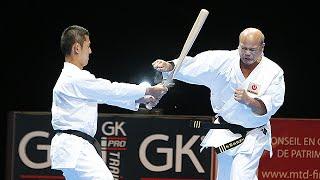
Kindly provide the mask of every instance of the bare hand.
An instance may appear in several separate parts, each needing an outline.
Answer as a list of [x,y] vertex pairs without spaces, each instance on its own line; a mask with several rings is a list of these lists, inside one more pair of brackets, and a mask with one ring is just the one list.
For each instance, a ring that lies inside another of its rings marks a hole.
[[157,71],[164,72],[172,71],[174,67],[173,68],[172,64],[166,61],[159,59],[155,61],[152,64],[153,68],[157,70]]
[[156,106],[159,103],[159,99],[157,99],[150,95],[145,95],[145,96],[135,101],[136,103],[145,104],[146,108],[150,110],[151,109]]
[[153,100],[148,102],[145,104],[146,108],[150,110],[156,106],[159,102],[159,99],[155,99],[155,97]]
[[249,97],[245,90],[240,88],[236,88],[238,89],[235,89],[234,95],[234,99],[240,103],[247,105],[251,102],[250,101],[251,97]]
[[145,104],[152,102],[155,102],[156,100],[157,99],[150,95],[146,95],[144,96],[139,99],[135,101],[136,103]]
[[168,90],[169,89],[162,84],[160,83],[154,86],[148,87],[146,91],[145,95],[150,95],[159,100],[161,99],[164,94],[166,94],[166,93]]

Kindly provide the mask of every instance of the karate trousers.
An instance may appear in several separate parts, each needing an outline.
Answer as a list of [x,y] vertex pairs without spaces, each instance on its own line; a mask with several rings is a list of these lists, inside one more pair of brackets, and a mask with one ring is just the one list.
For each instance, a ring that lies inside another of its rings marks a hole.
[[96,151],[94,147],[91,145],[83,149],[81,149],[80,155],[74,168],[63,168],[61,169],[66,180],[114,180],[112,174],[108,168],[103,160]]
[[218,164],[217,173],[217,180],[258,180],[257,173],[260,159],[265,149],[265,145],[268,137],[259,129],[256,129],[255,132],[249,133],[249,137],[247,134],[245,141],[241,144],[231,149],[232,153],[222,153],[217,155]]

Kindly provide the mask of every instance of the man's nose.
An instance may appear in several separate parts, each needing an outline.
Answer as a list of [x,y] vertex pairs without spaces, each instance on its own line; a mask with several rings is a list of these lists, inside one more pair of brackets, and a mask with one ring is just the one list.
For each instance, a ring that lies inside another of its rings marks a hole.
[[249,49],[246,49],[244,50],[245,54],[249,55],[253,52]]

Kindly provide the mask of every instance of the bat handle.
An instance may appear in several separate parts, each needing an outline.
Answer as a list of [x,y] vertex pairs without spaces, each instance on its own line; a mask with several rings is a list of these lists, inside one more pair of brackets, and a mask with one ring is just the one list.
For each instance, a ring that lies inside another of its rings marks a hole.
[[165,87],[170,88],[174,86],[175,84],[173,81],[172,77],[168,77],[168,78],[163,80],[162,83]]
[[170,88],[174,86],[175,84],[175,83],[171,81],[172,82],[163,82],[164,86],[168,88]]

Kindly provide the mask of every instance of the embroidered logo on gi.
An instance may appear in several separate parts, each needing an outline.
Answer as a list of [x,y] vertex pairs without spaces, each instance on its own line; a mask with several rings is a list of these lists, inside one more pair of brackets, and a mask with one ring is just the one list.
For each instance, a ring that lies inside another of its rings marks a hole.
[[247,91],[249,92],[257,95],[259,93],[260,89],[260,85],[256,84],[251,82],[248,87]]

